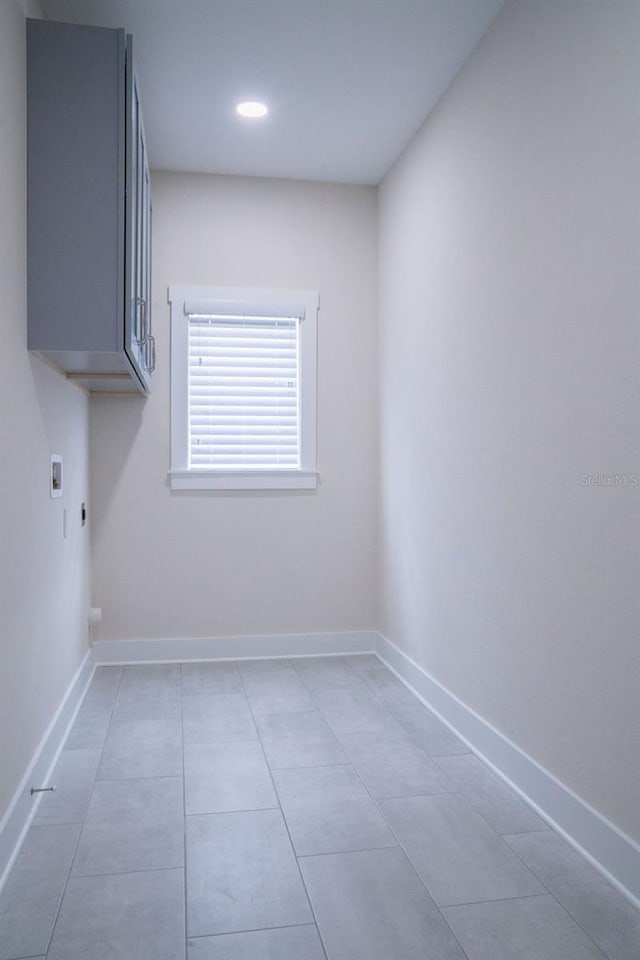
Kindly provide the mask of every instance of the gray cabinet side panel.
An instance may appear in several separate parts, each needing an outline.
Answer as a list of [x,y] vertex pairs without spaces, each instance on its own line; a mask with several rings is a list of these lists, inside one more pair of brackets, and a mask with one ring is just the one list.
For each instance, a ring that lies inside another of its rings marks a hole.
[[28,171],[28,275],[29,349],[42,350],[114,351],[122,348],[123,302],[124,138],[124,34],[120,31],[35,20],[27,23]]

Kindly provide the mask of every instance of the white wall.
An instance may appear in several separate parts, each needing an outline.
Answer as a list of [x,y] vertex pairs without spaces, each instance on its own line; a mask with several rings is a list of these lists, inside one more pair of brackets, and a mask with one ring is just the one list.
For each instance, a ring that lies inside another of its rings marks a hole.
[[[104,609],[99,639],[211,637],[365,629],[375,626],[377,463],[376,344],[376,192],[371,188],[257,179],[153,172],[153,317],[159,358],[150,399],[91,400],[91,444],[94,602]],[[318,289],[321,295],[318,328],[318,456],[320,484],[316,492],[171,493],[166,483],[169,464],[169,283]]]
[[[25,22],[21,7],[13,0],[0,4],[0,321],[0,821],[8,807],[40,741],[87,651],[87,613],[89,601],[89,528],[80,529],[80,503],[88,500],[88,404],[86,395],[26,352],[26,117]],[[64,497],[51,501],[48,491],[49,454],[61,453],[64,460]],[[69,509],[69,537],[63,540],[62,509]],[[38,13],[32,4],[29,13]]]
[[382,530],[383,633],[445,686],[629,835],[639,838],[638,708],[639,622],[638,616],[640,487],[585,486],[582,475],[640,473],[638,450],[640,207],[638,153],[640,8],[634,0],[563,2],[518,0],[508,3],[450,90],[382,185],[380,195]]

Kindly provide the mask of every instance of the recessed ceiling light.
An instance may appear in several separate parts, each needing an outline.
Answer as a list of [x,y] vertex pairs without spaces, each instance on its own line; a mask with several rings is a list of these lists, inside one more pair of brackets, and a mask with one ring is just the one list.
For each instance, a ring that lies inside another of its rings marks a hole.
[[263,117],[267,114],[268,110],[267,106],[261,102],[253,101],[247,101],[237,104],[236,109],[238,114],[246,118],[259,118]]

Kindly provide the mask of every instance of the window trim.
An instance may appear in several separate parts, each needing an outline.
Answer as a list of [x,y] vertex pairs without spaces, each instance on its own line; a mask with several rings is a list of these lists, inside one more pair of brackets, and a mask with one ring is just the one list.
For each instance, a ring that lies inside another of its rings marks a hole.
[[[271,490],[316,489],[318,477],[316,466],[317,362],[317,314],[319,307],[318,291],[251,288],[183,286],[170,285],[168,289],[168,301],[170,305],[171,343],[170,355],[171,407],[170,427],[171,439],[169,482],[172,490]],[[299,317],[300,395],[300,469],[251,469],[227,470],[207,468],[188,468],[188,317],[187,306],[195,303],[221,309],[227,308],[250,314],[270,310],[285,315]]]

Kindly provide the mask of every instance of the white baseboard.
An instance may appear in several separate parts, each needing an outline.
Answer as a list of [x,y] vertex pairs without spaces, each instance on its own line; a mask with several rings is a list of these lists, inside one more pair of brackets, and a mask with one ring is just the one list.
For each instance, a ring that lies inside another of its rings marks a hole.
[[36,810],[39,797],[30,795],[31,786],[44,786],[48,781],[95,669],[93,651],[89,650],[70,684],[64,697],[42,739],[24,776],[0,824],[0,891],[4,885],[29,828]]
[[127,664],[138,663],[267,658],[330,655],[371,652],[376,650],[378,635],[375,631],[349,631],[343,632],[200,638],[137,639],[126,640],[98,641],[94,644],[94,652],[97,664]]
[[377,653],[387,666],[479,756],[532,806],[537,813],[544,819],[590,862],[635,906],[640,906],[640,846],[578,796],[480,716],[463,703],[386,638],[378,634]]

